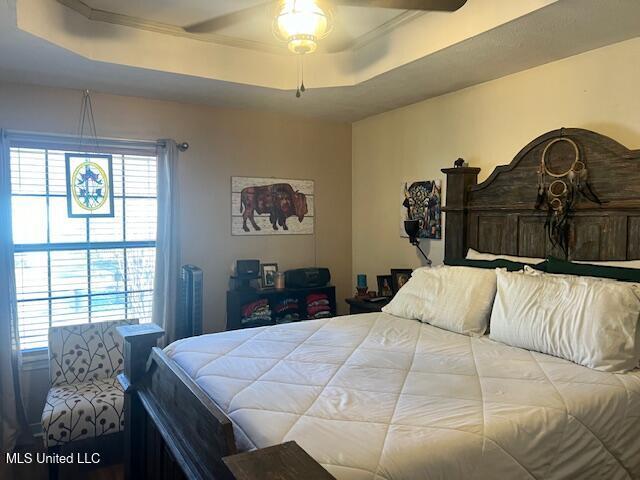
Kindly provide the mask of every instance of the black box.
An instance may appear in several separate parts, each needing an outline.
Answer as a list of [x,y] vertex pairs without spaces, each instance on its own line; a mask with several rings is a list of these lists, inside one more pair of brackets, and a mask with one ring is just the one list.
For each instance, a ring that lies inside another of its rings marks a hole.
[[325,286],[330,283],[331,277],[330,272],[328,268],[302,268],[285,271],[285,283],[287,288],[312,288]]
[[236,267],[236,277],[239,279],[256,279],[260,277],[260,260],[237,260]]

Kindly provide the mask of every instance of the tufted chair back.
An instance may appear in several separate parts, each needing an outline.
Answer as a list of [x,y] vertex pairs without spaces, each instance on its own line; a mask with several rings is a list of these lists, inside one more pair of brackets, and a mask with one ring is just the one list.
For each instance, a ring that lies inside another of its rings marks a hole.
[[77,383],[114,377],[121,373],[124,366],[123,357],[123,344],[122,339],[115,329],[119,326],[138,323],[137,319],[130,320],[111,321],[49,328],[49,349],[50,381],[52,386]]

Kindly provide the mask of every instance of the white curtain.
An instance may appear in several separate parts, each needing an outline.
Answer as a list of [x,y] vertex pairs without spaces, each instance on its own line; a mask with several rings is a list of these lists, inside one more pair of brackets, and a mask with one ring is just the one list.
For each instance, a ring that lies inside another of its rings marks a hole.
[[166,333],[163,341],[166,345],[176,339],[177,321],[177,294],[180,263],[179,226],[178,222],[179,208],[178,180],[177,174],[179,151],[175,141],[171,140],[159,140],[157,151],[157,184],[158,208],[155,274],[152,318],[153,322],[164,328]]
[[28,429],[19,388],[19,365],[20,355],[18,331],[12,231],[10,167],[9,144],[5,131],[0,130],[0,417],[0,452],[8,452],[14,449],[21,435],[27,435]]

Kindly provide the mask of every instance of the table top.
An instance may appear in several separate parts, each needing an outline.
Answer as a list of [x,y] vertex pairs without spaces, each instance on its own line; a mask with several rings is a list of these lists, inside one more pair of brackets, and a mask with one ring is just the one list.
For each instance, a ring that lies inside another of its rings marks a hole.
[[361,308],[370,309],[378,309],[384,306],[390,302],[392,298],[387,298],[386,300],[375,302],[365,300],[366,297],[352,297],[344,299],[349,305],[356,306]]
[[303,478],[307,480],[335,480],[335,478],[331,475],[301,448],[297,443],[291,441],[285,443],[223,458],[225,464],[231,472],[235,480],[252,480],[256,479],[269,480],[298,480]]

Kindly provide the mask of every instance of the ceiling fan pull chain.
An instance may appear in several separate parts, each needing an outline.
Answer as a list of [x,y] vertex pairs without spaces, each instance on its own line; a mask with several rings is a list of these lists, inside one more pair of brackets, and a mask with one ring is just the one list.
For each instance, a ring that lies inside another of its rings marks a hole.
[[301,94],[300,87],[300,59],[298,56],[297,63],[297,71],[296,84],[297,88],[296,93],[296,98],[300,98]]
[[297,83],[296,98],[300,98],[303,92],[305,92],[306,88],[304,84],[304,66],[303,59],[304,55],[298,55],[297,64]]

